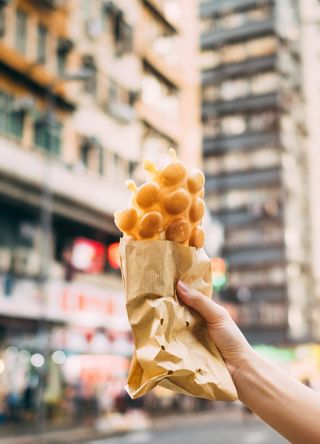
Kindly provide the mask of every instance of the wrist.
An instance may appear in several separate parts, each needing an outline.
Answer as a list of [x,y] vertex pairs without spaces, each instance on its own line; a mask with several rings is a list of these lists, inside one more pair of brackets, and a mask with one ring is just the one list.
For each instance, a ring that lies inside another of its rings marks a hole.
[[240,356],[237,360],[231,363],[226,363],[228,369],[230,373],[237,390],[241,389],[241,385],[247,378],[252,372],[257,362],[258,354],[250,347]]

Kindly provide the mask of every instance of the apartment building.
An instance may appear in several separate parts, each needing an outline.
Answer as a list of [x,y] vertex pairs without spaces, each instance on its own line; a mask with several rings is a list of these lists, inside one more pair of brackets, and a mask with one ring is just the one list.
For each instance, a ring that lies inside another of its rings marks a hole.
[[142,123],[142,154],[154,158],[159,158],[171,147],[177,148],[180,158],[186,162],[199,164],[201,160],[200,137],[199,91],[198,58],[198,39],[197,2],[193,0],[186,2],[179,0],[145,0],[140,2],[141,14],[141,20],[136,39],[136,49],[142,64],[142,77],[141,96],[137,106],[138,115]]
[[311,220],[310,223],[310,231],[311,237],[310,244],[312,268],[314,298],[312,302],[312,315],[311,319],[314,339],[319,340],[320,334],[320,250],[320,202],[318,194],[320,187],[320,177],[319,173],[320,157],[319,147],[320,141],[320,128],[318,122],[318,117],[320,110],[320,79],[318,74],[320,67],[319,55],[320,49],[320,3],[315,0],[300,1],[300,9],[302,25],[301,28],[301,40],[303,63],[303,79],[306,109],[306,117],[308,136],[307,141],[308,163],[308,176],[310,211]]
[[301,23],[298,1],[213,0],[200,3],[201,27],[202,107],[204,164],[207,178],[207,201],[212,214],[220,220],[225,228],[225,242],[223,253],[229,268],[229,284],[221,295],[248,338],[255,343],[283,343],[306,340],[313,335],[309,320],[312,303],[310,269],[309,214],[306,147],[306,130],[303,95],[301,55]]

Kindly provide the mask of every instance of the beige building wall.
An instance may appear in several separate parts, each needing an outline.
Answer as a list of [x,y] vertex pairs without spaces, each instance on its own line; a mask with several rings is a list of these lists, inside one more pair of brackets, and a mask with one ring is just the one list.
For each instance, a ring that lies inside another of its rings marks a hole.
[[303,63],[304,70],[303,75],[303,81],[306,104],[306,119],[308,135],[307,139],[308,159],[308,179],[310,202],[311,235],[310,238],[312,257],[312,270],[314,281],[314,289],[315,293],[313,310],[314,332],[316,338],[320,339],[320,199],[319,195],[320,185],[320,127],[319,123],[320,109],[320,62],[319,58],[320,50],[320,3],[316,0],[304,0],[300,2],[302,23],[302,39],[301,43],[302,47]]
[[200,165],[202,161],[201,121],[200,110],[200,57],[199,44],[200,22],[198,18],[199,1],[195,0],[186,1],[180,0],[181,20],[181,40],[182,40],[180,57],[181,75],[181,100],[180,104],[181,110],[181,158],[190,164]]
[[169,0],[162,2],[158,0],[140,1],[141,24],[137,30],[136,43],[137,53],[141,60],[143,72],[145,65],[152,70],[153,75],[159,79],[162,85],[168,84],[172,91],[171,103],[166,107],[164,102],[169,101],[165,93],[158,98],[155,91],[153,103],[149,98],[151,86],[142,74],[142,90],[141,99],[138,105],[138,113],[143,125],[150,126],[151,131],[156,131],[163,140],[142,141],[142,154],[155,155],[161,159],[171,145],[176,147],[180,158],[190,164],[199,164],[201,157],[199,84],[198,49],[198,2],[194,0],[186,2],[182,0]]

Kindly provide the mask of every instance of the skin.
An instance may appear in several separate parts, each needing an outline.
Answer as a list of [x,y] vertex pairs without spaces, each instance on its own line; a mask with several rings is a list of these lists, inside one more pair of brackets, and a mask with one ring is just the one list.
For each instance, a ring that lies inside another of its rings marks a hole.
[[237,389],[239,399],[267,423],[293,444],[320,444],[320,395],[310,389],[264,359],[253,350],[241,332],[225,309],[180,280],[177,286],[178,295],[182,302],[199,313],[206,321],[209,334],[219,350]]

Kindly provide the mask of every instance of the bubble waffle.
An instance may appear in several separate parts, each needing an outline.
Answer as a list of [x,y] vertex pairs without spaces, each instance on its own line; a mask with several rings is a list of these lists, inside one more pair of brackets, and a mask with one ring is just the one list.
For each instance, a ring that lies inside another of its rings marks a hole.
[[201,170],[189,168],[181,162],[177,161],[175,150],[171,149],[170,154],[172,158],[171,162],[161,169],[157,169],[154,163],[149,160],[144,160],[143,166],[150,173],[151,179],[138,188],[133,181],[127,181],[127,186],[133,193],[131,201],[132,207],[115,213],[115,222],[117,226],[124,234],[134,240],[155,239],[160,239],[173,241],[198,248],[202,247],[204,243],[204,232],[201,226],[202,219],[205,211],[205,205],[203,199],[205,178]]

